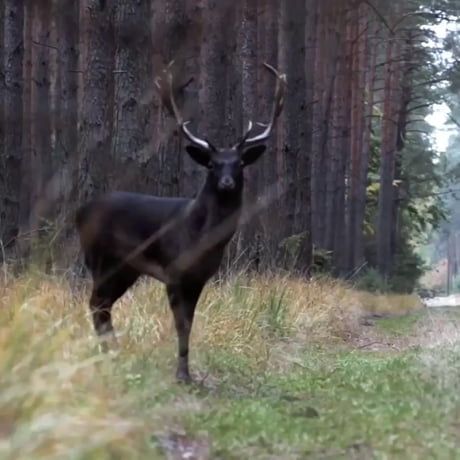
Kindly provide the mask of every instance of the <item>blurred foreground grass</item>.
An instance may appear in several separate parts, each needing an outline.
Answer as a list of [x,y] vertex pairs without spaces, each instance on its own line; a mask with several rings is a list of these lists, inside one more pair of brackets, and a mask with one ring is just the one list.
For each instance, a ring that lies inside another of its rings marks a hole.
[[361,329],[359,318],[365,313],[403,313],[421,308],[417,297],[377,296],[354,291],[340,282],[323,279],[306,282],[280,277],[239,278],[210,285],[201,298],[194,326],[191,349],[192,369],[198,384],[189,388],[174,384],[176,337],[162,286],[152,281],[143,281],[115,305],[115,325],[120,337],[120,352],[100,356],[87,310],[87,288],[73,286],[66,279],[30,273],[22,278],[5,278],[0,286],[0,459],[16,459],[287,458],[418,458],[450,456],[458,446],[458,393],[460,362],[455,351],[456,341],[418,352],[413,350],[402,353],[371,353],[354,349],[350,344]]

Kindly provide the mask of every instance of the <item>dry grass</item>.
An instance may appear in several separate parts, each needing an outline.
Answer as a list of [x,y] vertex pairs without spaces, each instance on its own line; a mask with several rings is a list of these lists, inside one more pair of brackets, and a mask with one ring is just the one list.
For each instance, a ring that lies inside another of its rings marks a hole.
[[387,294],[383,295],[377,294],[372,294],[365,292],[357,292],[356,295],[359,303],[365,311],[376,314],[387,315],[403,315],[424,308],[424,306],[420,298],[416,295]]
[[[164,429],[165,420],[175,421],[173,407],[165,407],[147,417],[134,411],[133,393],[125,391],[132,381],[141,377],[132,370],[158,366],[158,379],[149,391],[154,395],[171,387],[175,360],[175,334],[163,289],[157,282],[142,282],[120,300],[115,309],[115,326],[121,337],[121,350],[119,355],[108,357],[98,353],[86,305],[88,293],[86,288],[75,289],[63,278],[48,277],[42,274],[31,274],[18,278],[5,278],[0,287],[0,459],[68,458],[140,458],[151,432]],[[261,277],[256,279],[241,278],[208,286],[200,302],[192,339],[192,357],[200,362],[200,357],[218,350],[245,357],[254,370],[273,364],[274,351],[289,342],[345,340],[358,326],[358,319],[364,310],[393,312],[396,304],[410,310],[418,306],[410,299],[376,297],[355,292],[340,282],[323,279],[306,282],[285,278]],[[183,398],[179,401],[182,406],[196,403]]]

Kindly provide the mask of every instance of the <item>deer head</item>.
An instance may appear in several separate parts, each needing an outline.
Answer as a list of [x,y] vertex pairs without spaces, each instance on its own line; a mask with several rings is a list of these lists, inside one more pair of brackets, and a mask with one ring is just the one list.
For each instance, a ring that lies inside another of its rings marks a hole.
[[253,123],[249,121],[247,130],[240,140],[229,148],[217,148],[211,144],[209,140],[200,138],[192,134],[188,127],[189,121],[184,121],[175,101],[173,89],[173,78],[171,70],[174,60],[169,65],[162,71],[163,75],[155,79],[155,84],[160,94],[162,102],[170,113],[174,116],[182,133],[191,143],[186,148],[187,152],[194,161],[208,169],[208,178],[219,192],[226,193],[241,189],[243,182],[243,169],[257,161],[266,149],[266,142],[270,136],[275,122],[283,108],[286,83],[286,75],[280,73],[273,67],[265,62],[264,66],[277,77],[274,101],[270,120],[268,124],[256,123],[263,128],[262,132],[251,137],[250,135],[253,129]]

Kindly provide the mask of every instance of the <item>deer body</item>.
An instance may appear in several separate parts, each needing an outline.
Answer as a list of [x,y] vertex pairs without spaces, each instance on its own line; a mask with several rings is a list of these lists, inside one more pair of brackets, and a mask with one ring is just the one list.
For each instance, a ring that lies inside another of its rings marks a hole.
[[225,247],[236,231],[241,211],[243,191],[243,169],[256,161],[265,150],[264,144],[281,109],[285,79],[272,68],[267,66],[277,77],[276,101],[272,115],[272,120],[261,135],[249,138],[252,127],[251,122],[245,135],[234,147],[217,149],[208,142],[192,135],[183,121],[176,106],[172,92],[172,75],[167,73],[168,81],[160,80],[157,84],[162,94],[163,102],[175,117],[184,135],[193,143],[185,148],[194,161],[207,168],[208,172],[204,186],[194,199],[178,198],[168,198],[125,192],[114,192],[96,199],[80,208],[75,219],[86,264],[92,275],[93,283],[90,305],[95,331],[101,336],[113,332],[111,313],[112,306],[136,281],[142,275],[152,276],[165,284],[178,336],[178,360],[177,379],[189,383],[188,350],[189,338],[196,305],[205,284],[217,271],[223,256]]
[[[218,269],[226,245],[236,231],[241,207],[241,194],[229,200],[221,200],[209,193],[205,186],[201,193],[195,199],[160,197],[134,193],[116,192],[105,195],[81,208],[77,215],[77,227],[81,237],[81,245],[90,269],[96,269],[101,263],[101,259],[107,258],[118,261],[119,265],[127,267],[141,274],[150,275],[167,284],[178,283],[185,278],[195,278],[205,283]],[[84,229],[89,221],[92,226]],[[224,222],[221,232],[218,226]]]

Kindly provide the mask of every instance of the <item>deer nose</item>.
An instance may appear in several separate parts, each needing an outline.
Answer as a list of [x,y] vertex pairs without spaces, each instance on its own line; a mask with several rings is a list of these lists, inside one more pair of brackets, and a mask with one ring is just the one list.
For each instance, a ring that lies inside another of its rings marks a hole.
[[231,176],[224,176],[224,177],[220,179],[218,186],[219,189],[223,191],[230,191],[234,189],[235,187],[235,182]]

